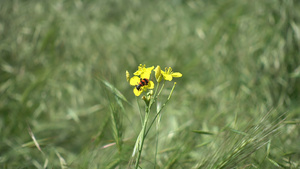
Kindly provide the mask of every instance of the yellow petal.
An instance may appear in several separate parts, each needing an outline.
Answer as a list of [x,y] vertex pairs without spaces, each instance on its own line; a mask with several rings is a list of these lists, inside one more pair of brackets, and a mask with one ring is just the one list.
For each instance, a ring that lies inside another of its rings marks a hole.
[[140,83],[140,78],[137,76],[133,76],[130,80],[130,84],[131,86],[135,86],[138,85],[139,81]]
[[138,71],[134,72],[134,75],[137,76],[141,75],[144,71],[142,70],[136,70]]
[[154,87],[154,82],[153,81],[149,81],[148,85],[147,86],[148,89],[153,89]]
[[171,76],[176,77],[182,77],[182,74],[178,72],[176,72],[171,74],[173,75]]
[[149,79],[150,77],[151,72],[145,72],[140,75],[140,76],[142,79],[145,78]]
[[136,96],[138,96],[144,91],[142,90],[138,90],[135,88],[134,87],[133,91]]
[[170,81],[172,81],[172,77],[173,79],[172,75],[168,74],[163,74],[164,79]]
[[139,76],[140,76],[145,73],[148,73],[146,74],[150,73],[151,75],[151,72],[154,67],[154,66],[146,68],[146,67],[145,63],[143,66],[141,63],[139,67],[138,65],[138,69],[135,73],[134,71],[134,75]]
[[146,68],[145,72],[150,72],[151,74],[151,72],[154,68],[154,66]]
[[145,65],[140,64],[138,67],[138,69],[135,73],[134,71],[134,75],[139,76],[137,75],[141,75],[144,71],[145,67]]

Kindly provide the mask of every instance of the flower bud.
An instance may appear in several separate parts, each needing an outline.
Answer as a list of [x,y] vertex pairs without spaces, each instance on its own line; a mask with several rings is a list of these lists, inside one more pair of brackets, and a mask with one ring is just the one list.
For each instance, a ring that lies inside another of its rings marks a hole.
[[150,102],[151,96],[142,96],[142,100],[144,100],[146,105],[148,106]]
[[130,75],[128,71],[126,69],[126,79],[128,83],[130,79]]
[[161,69],[159,65],[155,68],[154,72],[155,70],[155,77],[158,83],[162,80],[162,78]]
[[148,91],[147,96],[152,96],[153,94],[153,90],[149,90],[149,93]]

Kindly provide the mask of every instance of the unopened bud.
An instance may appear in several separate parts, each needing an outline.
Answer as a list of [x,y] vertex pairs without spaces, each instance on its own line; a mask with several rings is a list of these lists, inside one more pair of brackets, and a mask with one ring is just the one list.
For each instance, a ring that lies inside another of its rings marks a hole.
[[155,68],[154,72],[155,70],[155,77],[158,83],[162,80],[163,77],[161,73],[161,69],[159,65]]
[[130,79],[130,75],[128,71],[126,69],[126,79],[128,83]]

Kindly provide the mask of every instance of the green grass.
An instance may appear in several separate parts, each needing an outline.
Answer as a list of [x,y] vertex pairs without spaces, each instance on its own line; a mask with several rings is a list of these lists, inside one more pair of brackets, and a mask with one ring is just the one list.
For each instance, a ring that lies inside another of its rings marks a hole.
[[[238,0],[216,1],[173,0],[167,1],[108,0],[90,1],[63,1],[59,0],[43,1],[1,0],[0,5],[0,168],[125,168],[135,160],[131,156],[136,139],[142,127],[139,112],[139,108],[131,87],[125,79],[125,71],[134,72],[139,64],[167,66],[183,74],[182,78],[174,79],[177,83],[171,99],[162,113],[157,143],[155,126],[150,131],[145,141],[140,163],[141,168],[299,168],[300,164],[299,127],[300,115],[300,3],[296,0],[264,0],[242,1]],[[161,103],[166,99],[172,87],[170,82],[161,93]],[[143,101],[138,97],[139,107],[144,110]]]

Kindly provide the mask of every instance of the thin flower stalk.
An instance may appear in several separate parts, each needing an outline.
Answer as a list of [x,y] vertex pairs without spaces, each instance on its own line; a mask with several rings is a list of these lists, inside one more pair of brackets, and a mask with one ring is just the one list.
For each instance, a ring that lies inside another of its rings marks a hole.
[[[166,105],[170,99],[173,93],[175,88],[176,82],[174,82],[173,86],[167,99],[163,105],[157,110],[155,116],[151,121],[150,125],[148,125],[150,112],[153,105],[157,100],[165,86],[165,81],[171,81],[175,78],[181,77],[183,75],[178,72],[173,72],[171,68],[165,68],[165,71],[162,71],[158,65],[155,69],[154,66],[150,67],[146,67],[146,65],[140,64],[137,71],[133,73],[134,76],[130,78],[130,75],[128,71],[126,71],[126,78],[130,85],[134,86],[133,91],[134,95],[138,97],[144,92],[148,92],[142,98],[145,103],[145,111],[144,118],[142,117],[143,115],[139,106],[142,128],[137,138],[134,148],[132,156],[134,157],[136,154],[135,167],[136,169],[139,168],[141,156],[145,139],[151,129],[154,122],[157,121],[156,130],[156,145],[155,160],[154,164],[156,164],[156,159],[158,147],[158,134],[159,126],[160,116],[161,112]],[[154,69],[156,81],[157,83],[156,85],[151,79],[151,73],[153,69]],[[160,82],[164,79],[162,86],[160,86]],[[154,94],[153,92],[154,86],[155,88]]]

